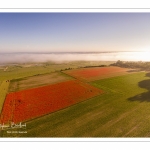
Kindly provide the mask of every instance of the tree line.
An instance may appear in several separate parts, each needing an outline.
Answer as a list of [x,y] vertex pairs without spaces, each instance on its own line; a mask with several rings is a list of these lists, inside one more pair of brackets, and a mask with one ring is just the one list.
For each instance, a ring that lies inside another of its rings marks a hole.
[[111,65],[111,66],[115,66],[127,68],[139,69],[144,70],[150,70],[150,62],[136,61],[138,62],[130,61],[122,61],[118,60],[116,63],[112,64]]

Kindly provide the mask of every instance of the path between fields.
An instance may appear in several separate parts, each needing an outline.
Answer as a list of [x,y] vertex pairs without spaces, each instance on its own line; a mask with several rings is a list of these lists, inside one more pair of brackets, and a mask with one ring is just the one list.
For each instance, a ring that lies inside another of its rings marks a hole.
[[9,83],[8,80],[4,80],[4,82],[3,80],[0,86],[0,113],[1,113],[5,99],[5,97],[6,97],[9,85],[10,81]]

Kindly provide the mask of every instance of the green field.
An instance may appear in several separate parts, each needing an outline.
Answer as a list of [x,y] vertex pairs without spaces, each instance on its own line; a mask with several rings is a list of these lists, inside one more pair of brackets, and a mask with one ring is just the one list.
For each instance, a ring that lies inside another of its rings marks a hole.
[[[143,72],[136,73],[127,75],[125,75],[96,81],[89,83],[105,91],[105,93],[97,97],[92,98],[88,100],[67,108],[51,114],[27,122],[27,129],[24,130],[28,133],[21,134],[13,133],[8,134],[5,130],[1,132],[1,137],[150,137],[150,85],[150,80],[149,73]],[[22,129],[18,129],[19,132]]]

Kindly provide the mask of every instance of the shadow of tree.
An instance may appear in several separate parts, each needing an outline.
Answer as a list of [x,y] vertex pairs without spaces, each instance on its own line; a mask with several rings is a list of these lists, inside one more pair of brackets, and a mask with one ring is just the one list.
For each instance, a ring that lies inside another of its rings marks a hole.
[[145,75],[148,77],[150,77],[150,72]]
[[127,100],[134,101],[138,101],[142,102],[147,101],[145,102],[150,102],[150,91],[143,93],[130,98]]
[[148,90],[150,90],[150,79],[146,80],[144,80],[138,83],[138,86],[142,88],[144,88]]
[[[137,101],[144,102],[142,101],[150,102],[150,79],[146,80],[144,80],[139,82],[138,85],[139,87],[144,88],[148,90],[148,92],[146,92],[142,93],[130,98],[128,98],[128,100],[133,101]],[[150,77],[150,73],[147,73],[146,76],[149,77]]]
[[138,72],[142,70],[137,69],[132,69],[127,71],[128,72]]

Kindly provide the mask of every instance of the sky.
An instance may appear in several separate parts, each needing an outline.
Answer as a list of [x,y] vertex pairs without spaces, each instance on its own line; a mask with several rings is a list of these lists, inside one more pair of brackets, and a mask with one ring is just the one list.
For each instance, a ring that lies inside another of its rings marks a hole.
[[0,13],[0,53],[7,52],[13,53],[14,52],[95,52],[118,51],[150,51],[150,13],[105,13],[99,12],[101,13]]

